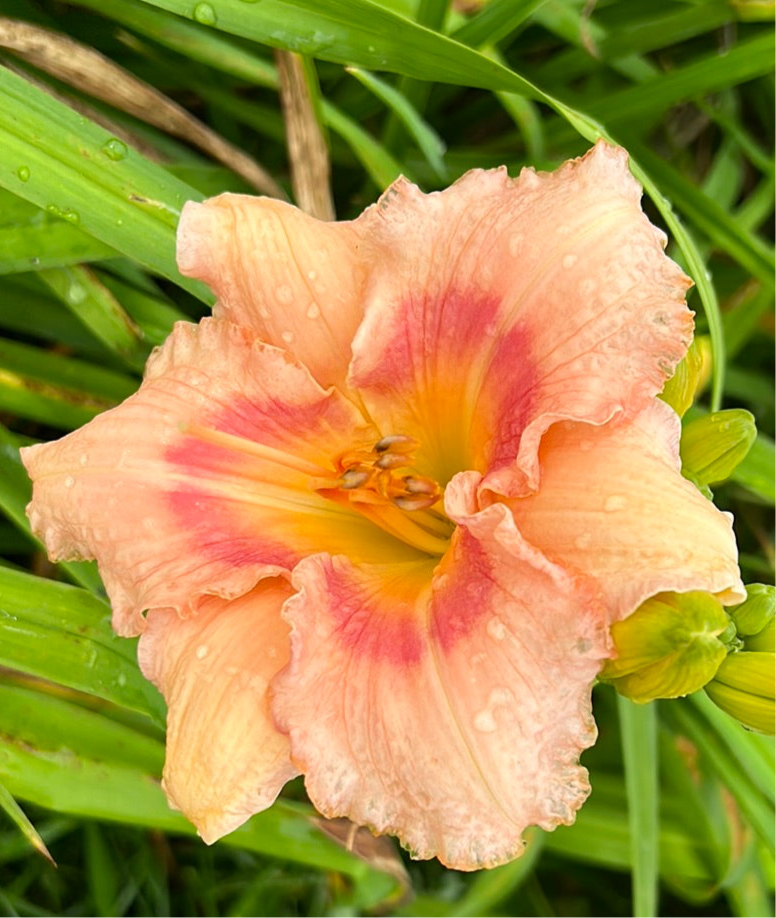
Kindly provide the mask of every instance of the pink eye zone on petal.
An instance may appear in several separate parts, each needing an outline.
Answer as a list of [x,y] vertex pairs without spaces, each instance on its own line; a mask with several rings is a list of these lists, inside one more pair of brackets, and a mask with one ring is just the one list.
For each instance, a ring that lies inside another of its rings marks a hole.
[[[463,284],[446,289],[418,292],[390,301],[391,285],[376,286],[368,305],[367,317],[354,345],[355,354],[350,381],[364,396],[370,411],[384,428],[408,432],[425,443],[424,473],[444,484],[458,472],[473,468],[485,472],[499,455],[517,455],[516,443],[530,416],[536,371],[530,348],[530,336],[525,326],[503,326],[503,301],[489,293]],[[380,342],[377,352],[366,345],[369,340]]]
[[590,789],[577,757],[596,737],[590,713],[590,684],[609,649],[605,625],[592,582],[570,577],[522,541],[502,505],[471,521],[474,531],[453,537],[450,552],[439,565],[354,566],[346,558],[311,557],[300,563],[293,576],[298,593],[287,602],[283,614],[292,627],[291,663],[273,682],[273,711],[281,728],[289,734],[292,760],[306,776],[306,787],[317,807],[330,816],[345,814],[377,831],[396,832],[417,857],[435,856],[457,869],[493,866],[520,854],[522,830],[530,823],[550,828],[571,821]]

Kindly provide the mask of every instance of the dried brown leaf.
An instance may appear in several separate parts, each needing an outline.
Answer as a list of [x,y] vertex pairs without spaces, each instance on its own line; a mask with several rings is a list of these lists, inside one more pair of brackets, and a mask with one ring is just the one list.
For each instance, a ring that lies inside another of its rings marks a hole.
[[292,188],[296,202],[302,210],[321,220],[335,220],[335,213],[330,187],[330,165],[328,149],[317,118],[301,56],[290,52],[276,51],[281,97],[286,128],[286,137],[291,173]]
[[346,818],[327,819],[315,816],[313,823],[328,837],[375,869],[387,874],[397,880],[397,889],[395,895],[391,897],[390,906],[394,908],[408,901],[413,897],[410,878],[393,841],[385,836],[376,836],[365,827],[357,825]]
[[62,34],[19,20],[0,16],[0,47],[6,48],[37,68],[78,89],[201,149],[239,175],[259,192],[274,197],[285,198],[284,191],[262,166],[196,119],[180,106],[97,51]]

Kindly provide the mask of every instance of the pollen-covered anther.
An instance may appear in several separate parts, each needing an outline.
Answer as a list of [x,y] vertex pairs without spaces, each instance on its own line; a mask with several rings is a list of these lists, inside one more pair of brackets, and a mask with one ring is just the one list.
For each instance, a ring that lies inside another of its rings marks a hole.
[[350,468],[344,472],[340,479],[340,487],[345,490],[352,490],[368,486],[370,480],[373,476],[373,472],[354,468]]
[[366,504],[391,504],[404,511],[424,510],[433,506],[441,498],[441,489],[434,479],[410,473],[402,475],[396,474],[401,470],[410,471],[414,463],[414,454],[421,444],[413,438],[402,435],[392,435],[381,438],[371,449],[357,448],[343,453],[335,459],[335,467],[341,472],[337,485],[338,490],[347,492],[348,498],[351,502]]
[[405,493],[395,495],[391,501],[400,509],[408,511],[427,509],[439,500],[441,493],[439,485],[431,479],[426,477],[408,475],[402,479],[405,489]]
[[411,454],[419,448],[420,442],[413,438],[405,435],[390,435],[380,439],[375,445],[373,449],[377,454],[394,453],[402,453]]

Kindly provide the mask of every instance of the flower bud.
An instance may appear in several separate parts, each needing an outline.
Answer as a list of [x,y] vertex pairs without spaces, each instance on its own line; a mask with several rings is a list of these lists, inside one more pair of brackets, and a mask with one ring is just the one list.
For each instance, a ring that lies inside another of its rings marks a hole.
[[730,620],[720,602],[710,593],[696,591],[687,593],[662,593],[646,601],[630,616],[612,626],[611,633],[618,655],[616,659],[607,661],[599,678],[612,683],[618,692],[640,704],[658,698],[673,698],[685,695],[702,688],[714,675],[726,655],[727,649],[721,638],[729,627]]
[[731,0],[730,4],[733,9],[737,20],[743,22],[773,21],[773,0]]
[[776,711],[774,699],[774,684],[776,677],[776,653],[744,651],[730,654],[720,666],[714,678],[704,689],[717,706],[746,726],[773,736]]
[[746,651],[752,651],[769,653],[773,654],[776,653],[776,618],[772,618],[763,630],[755,635],[747,636],[744,640],[744,647]]
[[698,392],[709,378],[711,366],[711,351],[709,339],[705,337],[696,337],[682,361],[677,366],[674,374],[666,383],[659,397],[673,408],[681,418],[690,406]]
[[770,585],[760,584],[750,584],[746,586],[747,598],[743,603],[729,610],[731,617],[735,624],[737,633],[742,637],[746,638],[758,635],[772,622],[776,613],[776,588]]
[[682,432],[680,448],[684,475],[703,486],[726,480],[747,454],[757,434],[752,414],[744,409],[727,409],[698,418],[685,425]]

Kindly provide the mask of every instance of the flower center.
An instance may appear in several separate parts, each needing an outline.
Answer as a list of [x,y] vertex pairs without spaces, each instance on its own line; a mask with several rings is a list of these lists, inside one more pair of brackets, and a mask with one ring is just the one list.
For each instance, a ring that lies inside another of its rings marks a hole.
[[420,445],[414,438],[401,435],[393,435],[382,438],[368,451],[356,449],[343,454],[335,459],[335,465],[341,474],[339,488],[351,492],[349,496],[352,501],[379,504],[389,501],[401,510],[410,511],[424,510],[433,506],[441,497],[441,489],[435,481],[429,478],[412,474],[408,471],[414,464],[413,456]]
[[440,509],[435,507],[442,499],[442,490],[437,482],[428,477],[417,474],[414,469],[414,455],[421,444],[413,438],[402,435],[391,435],[382,438],[371,448],[354,448],[335,457],[333,463],[339,476],[336,482],[328,480],[313,483],[314,489],[329,499],[352,506],[384,530],[426,553],[440,556],[446,552],[453,525]]

